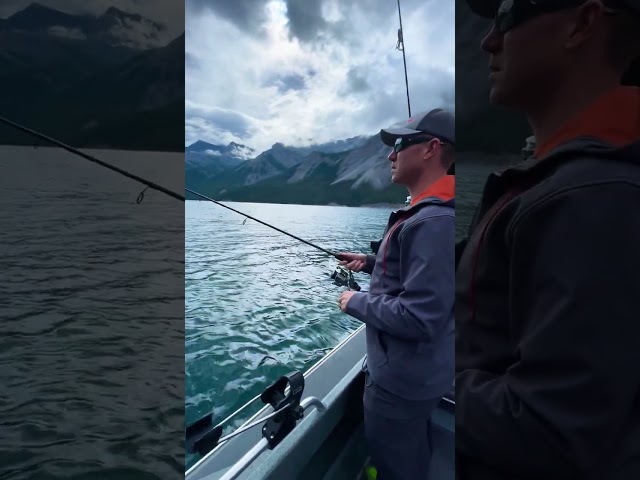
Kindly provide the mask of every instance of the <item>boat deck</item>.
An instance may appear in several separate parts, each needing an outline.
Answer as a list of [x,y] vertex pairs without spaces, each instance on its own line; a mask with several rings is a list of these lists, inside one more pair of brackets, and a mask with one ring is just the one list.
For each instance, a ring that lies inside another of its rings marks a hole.
[[[363,435],[362,393],[364,386],[364,375],[360,369],[366,353],[364,325],[346,339],[305,374],[305,387],[302,399],[313,396],[321,400],[327,409],[321,413],[311,409],[286,438],[273,450],[266,450],[236,478],[244,480],[352,480],[361,479],[363,468],[367,461],[368,454]],[[454,403],[453,392],[447,397],[443,398],[433,416],[433,438],[434,448],[431,479],[436,480],[454,480],[455,439]],[[217,480],[261,439],[260,428],[256,427],[222,444],[203,458],[186,473],[185,480]],[[264,417],[271,409],[265,408],[246,423]]]

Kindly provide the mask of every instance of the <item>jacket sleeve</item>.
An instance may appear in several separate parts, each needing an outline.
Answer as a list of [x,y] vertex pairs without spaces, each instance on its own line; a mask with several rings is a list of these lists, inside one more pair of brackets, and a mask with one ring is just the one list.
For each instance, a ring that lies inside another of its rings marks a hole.
[[513,354],[513,363],[504,373],[471,369],[461,371],[456,378],[456,446],[459,453],[508,472],[526,476],[518,478],[609,478],[600,469],[614,457],[621,445],[619,436],[637,406],[640,377],[639,269],[640,265],[640,223],[637,216],[627,211],[625,206],[640,205],[640,188],[619,182],[555,195],[514,220],[511,236],[511,278],[512,333],[521,340]]
[[352,296],[346,307],[346,312],[365,323],[400,339],[411,341],[427,341],[432,338],[433,332],[441,328],[444,322],[451,314],[454,304],[454,251],[455,217],[447,215],[419,219],[404,228],[399,235],[400,249],[400,276],[403,280],[403,288],[399,296],[385,295],[373,295],[369,293],[357,293]]
[[363,270],[365,273],[372,274],[374,268],[376,263],[376,256],[374,255],[368,254],[366,257],[366,262],[365,266]]

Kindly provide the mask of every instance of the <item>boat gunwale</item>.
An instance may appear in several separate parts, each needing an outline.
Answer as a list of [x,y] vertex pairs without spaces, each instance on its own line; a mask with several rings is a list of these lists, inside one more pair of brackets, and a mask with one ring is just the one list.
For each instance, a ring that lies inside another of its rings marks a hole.
[[[326,354],[310,367],[307,371],[302,373],[305,380],[325,363],[351,340],[367,327],[362,323],[357,329],[350,333]],[[236,437],[234,437],[220,443],[213,449],[200,459],[191,467],[185,471],[185,480],[207,461],[231,440]],[[270,413],[271,405],[264,405],[261,409],[240,425],[236,430],[242,428],[251,423],[256,421]],[[451,399],[444,395],[441,400],[455,407],[455,400]],[[236,411],[240,411],[254,400],[250,400]]]
[[[351,339],[356,336],[359,332],[365,328],[365,324],[362,324],[354,331],[348,335],[314,364],[305,372],[303,372],[303,376],[305,379],[320,367],[332,355],[340,349]],[[185,472],[185,479],[198,467],[210,457],[228,443],[230,439],[222,442],[200,459]],[[252,422],[257,420],[262,416],[268,414],[268,410],[273,407],[270,405],[266,405],[257,412],[238,427],[238,429],[242,428]],[[253,402],[251,400],[235,411],[239,411]]]

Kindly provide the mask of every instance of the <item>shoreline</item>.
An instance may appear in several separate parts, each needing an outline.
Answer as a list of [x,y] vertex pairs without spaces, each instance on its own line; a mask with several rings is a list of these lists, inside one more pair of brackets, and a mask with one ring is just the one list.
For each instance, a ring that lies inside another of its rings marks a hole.
[[[67,145],[75,149],[103,151],[125,152],[148,153],[181,153],[183,150],[154,150],[138,148],[127,148],[100,146],[80,146],[68,144]],[[4,147],[15,148],[49,149],[63,149],[62,147],[42,141],[43,144],[39,144],[35,142],[31,144],[7,144],[1,143],[0,148]]]

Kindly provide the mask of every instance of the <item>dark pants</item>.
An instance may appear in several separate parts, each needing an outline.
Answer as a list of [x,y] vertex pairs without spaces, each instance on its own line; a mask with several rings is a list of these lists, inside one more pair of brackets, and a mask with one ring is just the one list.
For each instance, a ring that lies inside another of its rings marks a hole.
[[371,456],[371,462],[378,472],[378,480],[427,480],[432,453],[431,436],[431,415],[441,398],[418,401],[410,401],[394,395],[373,382],[367,372],[364,396],[364,412],[365,434]]

